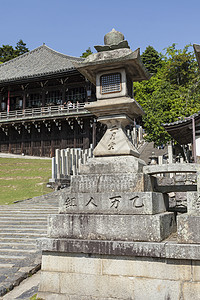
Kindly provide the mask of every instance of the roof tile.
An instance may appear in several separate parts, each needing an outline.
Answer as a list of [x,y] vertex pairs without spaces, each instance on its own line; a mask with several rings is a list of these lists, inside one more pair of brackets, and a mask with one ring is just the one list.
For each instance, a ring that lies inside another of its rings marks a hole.
[[75,69],[73,62],[79,62],[83,60],[82,58],[74,57],[65,55],[58,52],[50,48],[45,45],[43,45],[35,49],[22,55],[0,65],[0,83],[9,82],[26,78],[33,78],[39,76],[43,76],[49,74],[63,72],[70,70]]

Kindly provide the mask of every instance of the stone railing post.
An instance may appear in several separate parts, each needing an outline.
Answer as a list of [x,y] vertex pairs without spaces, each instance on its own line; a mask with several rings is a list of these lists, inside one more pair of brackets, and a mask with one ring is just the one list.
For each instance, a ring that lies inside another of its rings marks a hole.
[[61,173],[61,169],[60,160],[61,160],[60,153],[60,149],[56,149],[56,163],[57,175],[57,179],[60,180],[61,176],[60,178]]

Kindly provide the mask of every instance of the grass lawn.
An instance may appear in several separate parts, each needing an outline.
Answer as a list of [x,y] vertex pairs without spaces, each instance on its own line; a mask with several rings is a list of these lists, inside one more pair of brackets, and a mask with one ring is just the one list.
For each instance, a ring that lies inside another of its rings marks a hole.
[[51,176],[51,160],[34,159],[8,158],[0,158],[0,205],[5,204],[10,204],[17,200],[21,200],[38,196],[51,192],[53,191],[45,186]]

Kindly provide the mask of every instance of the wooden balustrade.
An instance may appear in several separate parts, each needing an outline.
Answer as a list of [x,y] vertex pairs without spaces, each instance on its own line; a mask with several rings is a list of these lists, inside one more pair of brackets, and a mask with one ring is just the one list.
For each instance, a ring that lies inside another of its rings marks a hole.
[[85,110],[85,103],[81,103],[77,104],[73,104],[72,106],[66,106],[62,105],[56,106],[49,106],[37,108],[29,108],[22,110],[18,110],[7,112],[0,112],[0,122],[2,122],[19,119],[26,119],[44,117],[55,116],[68,115],[78,113],[87,113],[89,112]]

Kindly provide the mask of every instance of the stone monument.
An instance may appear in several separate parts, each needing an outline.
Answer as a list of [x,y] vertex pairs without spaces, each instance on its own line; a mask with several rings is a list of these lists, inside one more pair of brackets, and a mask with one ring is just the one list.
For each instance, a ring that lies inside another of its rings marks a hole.
[[118,32],[113,29],[110,33],[106,34],[104,39],[105,45],[95,47],[98,52],[87,57],[84,62],[76,64],[77,69],[96,86],[97,101],[87,105],[86,109],[96,115],[99,121],[107,125],[107,131],[94,150],[94,158],[88,160],[87,164],[82,166],[79,174],[72,177],[71,186],[63,191],[60,201],[60,209],[59,214],[50,216],[48,223],[48,238],[41,240],[43,252],[42,261],[42,272],[39,296],[46,299],[133,299],[132,290],[120,277],[120,269],[118,276],[104,275],[100,267],[103,262],[109,262],[109,258],[104,255],[115,255],[111,258],[117,261],[122,255],[127,255],[128,247],[126,243],[131,243],[135,241],[150,242],[159,242],[168,237],[175,229],[174,214],[166,211],[168,203],[162,193],[158,193],[147,190],[143,170],[144,162],[139,158],[139,154],[126,134],[125,127],[134,121],[133,119],[144,113],[141,107],[133,98],[133,81],[147,80],[150,76],[140,60],[139,48],[133,52],[129,47],[122,33]]

